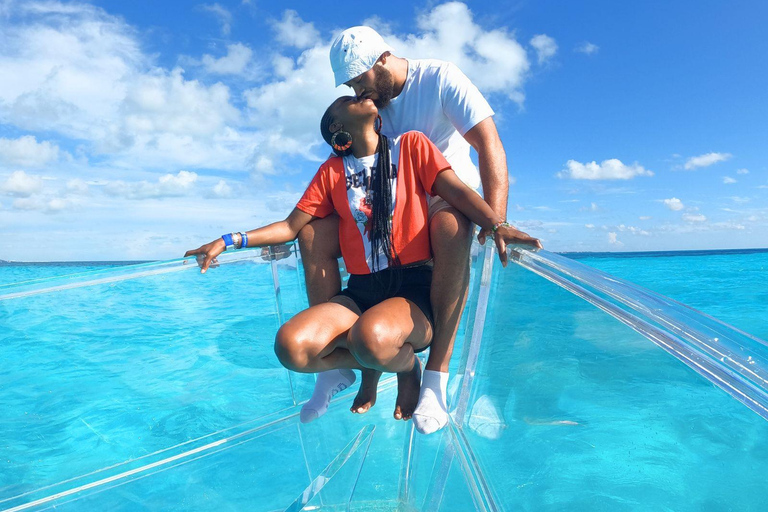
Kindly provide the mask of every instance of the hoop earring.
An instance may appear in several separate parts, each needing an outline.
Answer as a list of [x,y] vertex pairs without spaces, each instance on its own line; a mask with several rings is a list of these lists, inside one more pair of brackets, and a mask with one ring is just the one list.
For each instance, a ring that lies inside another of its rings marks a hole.
[[[383,122],[381,116],[377,114],[377,116],[374,122],[374,129],[377,135],[380,135],[382,130]],[[377,126],[378,123],[378,128]]]
[[352,137],[350,133],[340,130],[333,134],[330,141],[332,146],[335,150],[339,152],[343,152],[347,150],[351,147],[352,143]]

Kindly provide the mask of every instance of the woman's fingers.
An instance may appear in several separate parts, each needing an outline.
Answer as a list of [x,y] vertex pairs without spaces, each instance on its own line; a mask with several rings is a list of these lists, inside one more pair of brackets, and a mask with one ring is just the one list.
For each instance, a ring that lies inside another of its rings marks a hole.
[[477,239],[480,244],[483,245],[485,244],[488,233],[488,230],[482,229],[481,229],[477,236]]

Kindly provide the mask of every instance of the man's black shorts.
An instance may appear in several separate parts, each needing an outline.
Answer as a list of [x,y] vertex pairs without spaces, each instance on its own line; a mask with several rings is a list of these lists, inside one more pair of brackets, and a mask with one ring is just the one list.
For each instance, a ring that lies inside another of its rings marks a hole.
[[347,287],[338,294],[348,297],[355,302],[362,313],[385,300],[395,297],[402,297],[416,304],[434,328],[433,316],[430,298],[430,292],[432,276],[432,267],[426,264],[419,266],[387,268],[374,274],[350,275]]

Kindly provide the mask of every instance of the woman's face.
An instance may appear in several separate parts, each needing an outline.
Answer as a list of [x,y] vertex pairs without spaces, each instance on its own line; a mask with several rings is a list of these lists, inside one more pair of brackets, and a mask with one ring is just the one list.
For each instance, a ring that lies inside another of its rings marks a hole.
[[347,129],[353,129],[356,127],[360,127],[368,123],[372,123],[378,114],[378,110],[371,99],[359,99],[353,96],[346,96],[338,98],[333,104],[332,108],[334,123],[338,123]]

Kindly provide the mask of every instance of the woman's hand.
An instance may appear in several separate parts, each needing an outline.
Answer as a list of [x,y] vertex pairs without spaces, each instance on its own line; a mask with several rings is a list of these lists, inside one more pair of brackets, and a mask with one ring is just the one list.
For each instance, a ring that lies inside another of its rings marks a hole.
[[[535,248],[541,249],[542,245],[539,239],[532,237],[526,233],[518,230],[510,225],[500,225],[496,231],[494,238],[502,265],[506,267],[508,260],[506,250],[506,244],[520,244],[529,245]],[[482,229],[478,236],[478,241],[483,245],[486,237],[486,231]]]
[[185,253],[184,257],[195,256],[198,264],[201,269],[201,273],[205,273],[209,266],[216,263],[216,257],[225,251],[226,247],[223,239],[219,238],[194,250],[190,250]]

